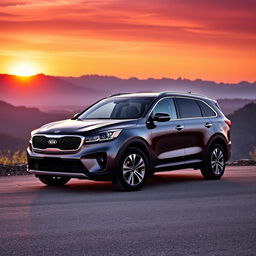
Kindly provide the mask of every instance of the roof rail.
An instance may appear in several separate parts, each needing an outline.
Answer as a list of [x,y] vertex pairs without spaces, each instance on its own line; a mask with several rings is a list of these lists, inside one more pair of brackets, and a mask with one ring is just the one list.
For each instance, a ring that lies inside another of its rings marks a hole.
[[110,97],[115,96],[123,95],[130,94],[145,93],[156,93],[157,95],[157,92],[149,91],[139,91],[135,92],[131,92],[127,93],[129,92],[123,93],[116,93],[111,95]]
[[186,95],[197,96],[205,98],[209,98],[205,95],[193,93],[191,91],[187,92],[173,91],[164,91],[160,93],[161,95],[170,94],[177,94]]
[[209,98],[205,95],[196,93],[192,93],[191,91],[186,94],[188,94],[196,96],[204,97],[205,98]]
[[116,93],[111,95],[110,96],[110,97],[122,95],[129,94],[131,93]]
[[142,91],[138,91],[135,93],[156,93],[158,92],[152,91],[146,91],[140,90]]
[[[206,95],[198,94],[190,92],[173,91],[164,91],[160,92],[144,91],[137,91],[139,92],[134,92],[135,94],[138,93],[154,93],[159,94],[159,96],[174,94],[188,96],[195,96],[203,98],[207,98],[208,100],[208,97]],[[132,93],[125,92],[123,93],[116,93],[109,96],[111,97],[123,95],[130,94],[134,94]]]

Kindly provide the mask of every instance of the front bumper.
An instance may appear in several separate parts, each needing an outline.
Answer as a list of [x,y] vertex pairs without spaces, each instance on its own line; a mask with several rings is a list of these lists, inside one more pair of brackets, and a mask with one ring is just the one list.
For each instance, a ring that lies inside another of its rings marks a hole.
[[88,179],[90,178],[83,173],[75,173],[61,172],[57,172],[57,175],[56,172],[46,171],[42,171],[30,169],[28,169],[29,174],[30,173],[35,174],[35,176],[45,175],[50,176],[56,176],[56,175],[60,177],[66,177],[75,178],[84,179]]
[[92,143],[84,144],[77,152],[73,153],[68,153],[37,152],[33,151],[30,147],[27,149],[28,167],[28,172],[33,173],[37,176],[41,175],[58,176],[65,176],[73,178],[85,179],[100,180],[110,180],[115,173],[117,169],[116,162],[117,164],[118,150],[120,146],[120,141],[116,140],[106,142]]

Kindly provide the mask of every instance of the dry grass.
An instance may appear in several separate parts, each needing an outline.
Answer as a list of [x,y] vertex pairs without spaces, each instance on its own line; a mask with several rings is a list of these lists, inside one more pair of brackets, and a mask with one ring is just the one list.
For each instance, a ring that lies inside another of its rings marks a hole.
[[0,164],[7,165],[22,164],[26,164],[27,162],[27,160],[26,151],[17,151],[13,153],[10,151],[2,151],[4,152],[0,152]]

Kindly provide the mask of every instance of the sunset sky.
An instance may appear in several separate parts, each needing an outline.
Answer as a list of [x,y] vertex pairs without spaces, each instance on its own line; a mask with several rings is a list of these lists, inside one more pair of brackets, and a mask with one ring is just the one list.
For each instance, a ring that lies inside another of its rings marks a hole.
[[81,1],[61,0],[54,1],[44,0],[0,0],[0,73],[16,74],[21,69],[24,74],[41,73],[53,75],[78,76],[85,74],[92,74],[113,75],[125,78],[135,76],[140,78],[155,77],[184,77],[192,79],[198,78],[227,82],[238,82],[242,80],[256,81],[256,0],[225,0],[221,1],[211,0],[172,0],[168,1],[142,0],[130,1],[120,0]]

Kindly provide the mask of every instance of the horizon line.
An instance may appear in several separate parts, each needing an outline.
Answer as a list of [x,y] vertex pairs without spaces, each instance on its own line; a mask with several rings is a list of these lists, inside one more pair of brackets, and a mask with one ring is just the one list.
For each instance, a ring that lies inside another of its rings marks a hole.
[[241,80],[238,82],[222,82],[224,81],[219,82],[212,80],[205,80],[201,78],[192,79],[184,77],[179,76],[178,78],[166,77],[150,77],[142,78],[134,76],[129,77],[125,78],[114,75],[108,75],[92,73],[90,75],[89,73],[76,76],[68,75],[52,75],[43,73],[39,73],[31,75],[25,76],[18,75],[5,73],[0,73],[0,77],[2,75],[12,76],[15,77],[26,78],[30,78],[42,75],[44,76],[55,77],[61,78],[59,77],[72,78],[79,78],[87,76],[94,76],[110,78],[114,78],[122,80],[128,80],[135,79],[140,81],[151,80],[161,80],[166,79],[178,81],[181,80],[185,81],[186,80],[193,82],[198,81],[198,80],[204,82],[219,84],[238,84],[243,83],[256,84],[256,80],[252,81],[245,80]]

